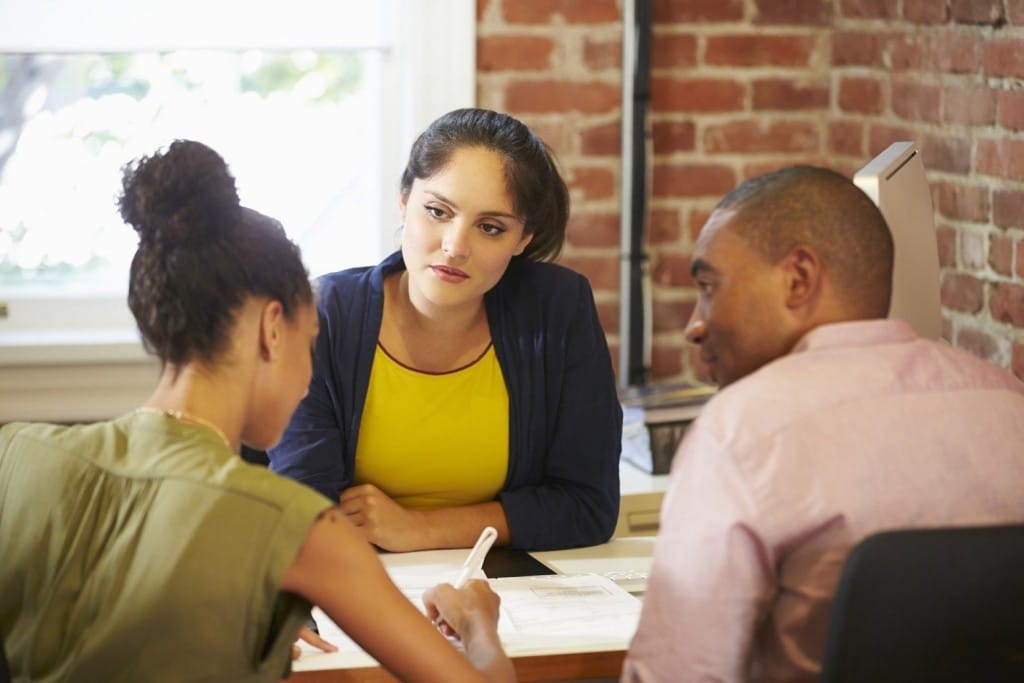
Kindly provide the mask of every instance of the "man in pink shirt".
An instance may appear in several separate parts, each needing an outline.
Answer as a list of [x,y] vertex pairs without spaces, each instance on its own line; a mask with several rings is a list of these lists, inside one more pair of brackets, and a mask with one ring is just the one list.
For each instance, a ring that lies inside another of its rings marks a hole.
[[873,202],[845,177],[820,168],[791,167],[747,181],[724,198],[704,225],[693,253],[692,272],[700,293],[686,332],[720,389],[691,427],[674,460],[641,619],[624,666],[623,681],[815,681],[820,670],[832,599],[843,562],[852,546],[873,532],[893,528],[1024,522],[1024,385],[1007,371],[944,344],[918,338],[904,321],[887,320],[894,248],[886,223]]

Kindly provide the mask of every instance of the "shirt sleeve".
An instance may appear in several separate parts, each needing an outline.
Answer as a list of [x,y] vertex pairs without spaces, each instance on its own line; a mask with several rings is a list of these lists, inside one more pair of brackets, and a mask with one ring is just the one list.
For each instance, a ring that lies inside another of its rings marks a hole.
[[613,533],[618,516],[619,498],[618,464],[621,447],[622,414],[616,391],[610,355],[590,288],[583,276],[572,274],[576,285],[571,305],[565,313],[565,333],[549,336],[545,352],[552,356],[542,359],[544,394],[534,404],[545,411],[543,433],[531,434],[533,452],[512,454],[531,462],[517,465],[531,469],[529,484],[502,492],[500,498],[510,527],[513,547],[537,550],[593,545],[607,541]]
[[641,615],[622,673],[622,682],[680,680],[745,681],[755,628],[770,603],[775,581],[774,562],[757,528],[757,509],[748,487],[732,459],[696,421],[675,457],[669,490],[663,504],[659,533]]

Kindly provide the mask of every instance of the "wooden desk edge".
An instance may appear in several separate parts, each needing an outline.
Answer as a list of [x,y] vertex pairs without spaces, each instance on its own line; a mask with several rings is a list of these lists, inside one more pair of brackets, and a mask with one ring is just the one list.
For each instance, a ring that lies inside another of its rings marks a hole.
[[[610,651],[551,654],[513,657],[512,661],[520,683],[600,678],[619,678],[625,654],[624,650]],[[300,683],[392,683],[398,680],[379,666],[358,668],[302,671],[293,673],[288,680]]]

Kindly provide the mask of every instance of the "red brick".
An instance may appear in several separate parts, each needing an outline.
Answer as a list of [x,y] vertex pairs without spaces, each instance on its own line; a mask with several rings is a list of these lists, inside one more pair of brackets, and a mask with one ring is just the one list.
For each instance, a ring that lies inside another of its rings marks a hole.
[[830,153],[860,157],[865,157],[864,144],[864,133],[862,123],[855,121],[834,121],[829,123],[828,130],[828,149]]
[[477,40],[477,68],[484,72],[504,70],[545,69],[550,67],[554,44],[550,38],[529,36],[495,36],[493,37],[482,37]]
[[876,78],[844,77],[840,81],[838,102],[841,111],[871,114],[879,114],[883,111],[882,96],[882,83]]
[[583,154],[590,156],[618,156],[621,152],[622,125],[617,122],[584,129],[580,134],[581,150]]
[[939,31],[934,36],[931,46],[929,71],[943,73],[977,74],[983,65],[984,39],[977,30],[961,29]]
[[554,16],[561,15],[568,23],[581,24],[606,23],[620,21],[620,15],[616,0],[588,0],[584,3],[573,0],[531,0],[527,2],[506,0],[502,5],[503,17],[508,23],[550,24]]
[[969,352],[978,357],[987,360],[994,360],[999,348],[998,342],[988,333],[977,329],[962,329],[957,334],[956,345],[957,347]]
[[616,175],[607,168],[575,168],[572,173],[570,185],[571,189],[582,191],[584,199],[606,199],[616,195]]
[[991,293],[989,307],[993,319],[1000,322],[1009,323],[1018,327],[1024,327],[1024,285],[1013,284],[1004,282],[993,285]]
[[948,273],[942,277],[941,286],[941,301],[943,306],[959,311],[970,313],[976,313],[981,310],[984,298],[984,289],[982,281],[969,275],[958,273]]
[[667,154],[682,151],[693,151],[695,147],[695,124],[691,121],[656,121],[651,124],[652,147],[655,155]]
[[620,243],[620,220],[618,214],[580,214],[574,212],[567,227],[567,240],[572,245],[582,247],[618,247]]
[[487,12],[489,4],[489,0],[477,0],[476,5],[476,16],[478,23],[483,19]]
[[593,70],[609,69],[613,68],[622,69],[622,40],[597,40],[587,39],[584,44],[584,52],[583,56],[584,62],[588,69]]
[[654,111],[680,111],[697,112],[720,111],[734,111],[743,109],[744,93],[743,85],[732,80],[722,79],[711,79],[653,78],[652,83],[651,105]]
[[870,126],[868,138],[868,156],[872,157],[878,154],[888,147],[891,143],[901,141],[916,141],[917,136],[913,130],[909,128],[874,124]]
[[921,152],[924,167],[930,171],[943,171],[965,175],[970,172],[971,156],[971,140],[965,139],[940,137],[929,135],[919,136],[918,145]]
[[892,109],[897,116],[916,123],[924,121],[935,123],[939,122],[940,117],[941,90],[938,86],[920,84],[910,80],[903,79],[892,84]]
[[1014,25],[1024,25],[1024,0],[1007,0],[1007,7],[1008,10],[1007,15],[1010,23]]
[[712,213],[712,209],[702,209],[696,208],[691,210],[688,217],[689,229],[689,234],[691,242],[695,242],[704,226]]
[[1016,130],[1024,129],[1024,90],[1011,90],[998,92],[998,123],[1005,128]]
[[657,253],[653,259],[651,274],[652,281],[655,285],[669,287],[693,287],[693,280],[690,272],[691,254],[665,253]]
[[787,166],[795,165],[830,166],[837,172],[850,177],[851,173],[847,172],[842,168],[842,164],[834,163],[830,160],[817,155],[790,154],[770,159],[761,159],[743,164],[741,171],[741,180],[745,180],[771,172]]
[[841,5],[841,12],[843,16],[857,18],[894,18],[898,17],[899,0],[842,0]]
[[829,89],[827,84],[800,84],[791,80],[772,79],[753,82],[753,110],[767,110],[790,111],[823,109],[828,106],[829,98]]
[[951,5],[952,17],[954,21],[961,23],[992,25],[998,25],[1005,18],[1003,13],[1002,0],[952,0]]
[[976,158],[977,170],[981,173],[1020,181],[1024,180],[1024,140],[1001,139],[1003,140],[983,139],[976,142]]
[[933,67],[931,63],[932,42],[929,35],[921,32],[913,32],[911,33],[893,35],[887,39],[890,66],[893,71],[915,70]]
[[1013,267],[1014,243],[1012,239],[1006,235],[990,234],[989,251],[989,257],[988,262],[994,272],[1000,275],[1011,276]]
[[989,188],[985,186],[969,186],[957,183],[947,182],[939,182],[932,185],[937,194],[937,208],[941,214],[950,218],[966,221],[988,223],[990,216]]
[[653,38],[651,48],[651,60],[653,68],[677,68],[692,67],[697,64],[697,37],[692,34],[677,34],[661,35],[656,32]]
[[987,76],[999,77],[1024,78],[1024,38],[1015,39],[1007,38],[991,40],[986,43],[984,49],[984,69]]
[[721,66],[782,66],[799,67],[808,65],[816,47],[816,37],[801,35],[768,35],[744,34],[735,35],[711,36],[707,38],[704,60],[706,64]]
[[942,114],[941,119],[943,123],[948,123],[972,125],[990,125],[995,122],[997,94],[994,90],[986,87],[974,87],[950,86],[943,89],[942,96]]
[[997,225],[1003,227],[1013,227],[1024,228],[1024,191],[1004,189],[994,189],[992,198],[993,204],[993,222]]
[[884,65],[884,47],[886,43],[885,37],[877,33],[857,31],[844,32],[838,31],[832,34],[832,64],[837,66],[850,65],[873,66],[880,67]]
[[754,24],[814,25],[819,26],[827,26],[831,24],[833,16],[831,0],[755,0],[756,11]]
[[1020,379],[1024,380],[1024,344],[1013,344],[1012,355],[1011,370]]
[[1024,241],[1016,243],[1016,273],[1017,277],[1024,278]]
[[957,264],[956,252],[957,234],[955,229],[950,226],[943,226],[936,229],[940,267],[954,268]]
[[684,330],[689,320],[695,305],[694,301],[652,301],[652,328],[655,333],[680,331]]
[[650,212],[647,237],[649,245],[657,245],[678,242],[681,234],[681,221],[678,211],[673,209],[655,209]]
[[652,194],[656,197],[691,197],[708,196],[718,199],[735,186],[736,180],[733,171],[726,166],[710,164],[655,164],[652,175]]
[[652,343],[651,372],[652,378],[659,379],[674,377],[682,372],[682,351],[676,346],[671,346],[656,342]]
[[559,263],[586,276],[595,292],[600,291],[618,292],[620,275],[620,261],[617,251],[613,256],[588,256],[563,254],[558,259]]
[[717,22],[738,21],[744,18],[744,0],[654,0],[653,7],[653,15],[656,24],[672,23]]
[[820,131],[815,123],[782,121],[768,122],[759,120],[737,121],[724,124],[706,126],[703,138],[703,148],[709,153],[754,153],[777,152],[815,152],[820,146]]
[[521,120],[533,130],[537,137],[547,144],[559,156],[574,150],[579,131],[565,117],[536,117],[526,113],[518,114]]
[[921,24],[935,24],[944,23],[949,20],[948,10],[945,2],[939,2],[935,0],[904,0],[904,8],[903,10],[904,18],[909,21]]
[[546,80],[534,80],[530,81],[514,81],[506,87],[506,105],[508,110],[519,112],[556,112],[579,111],[587,113],[604,113],[618,110],[621,105],[621,88],[604,82],[593,82]]

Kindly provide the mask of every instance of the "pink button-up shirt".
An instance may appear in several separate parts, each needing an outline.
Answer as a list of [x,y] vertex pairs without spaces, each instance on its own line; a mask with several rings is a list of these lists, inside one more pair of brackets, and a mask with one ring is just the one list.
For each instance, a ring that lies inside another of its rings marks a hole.
[[889,528],[1024,522],[1024,384],[1003,369],[945,345],[920,339],[902,321],[878,320],[821,326],[804,337],[790,353],[718,393],[704,408],[674,459],[642,615],[623,670],[623,681],[787,681],[816,679],[826,639],[831,603],[842,564],[851,547],[869,534]]

